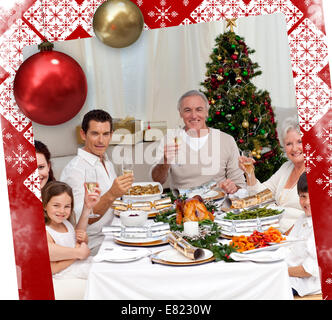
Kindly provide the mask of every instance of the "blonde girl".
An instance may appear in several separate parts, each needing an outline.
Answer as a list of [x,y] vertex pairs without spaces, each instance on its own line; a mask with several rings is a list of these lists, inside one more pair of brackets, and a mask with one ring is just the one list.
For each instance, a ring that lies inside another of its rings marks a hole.
[[86,232],[89,216],[95,204],[99,201],[100,195],[100,189],[97,187],[94,193],[89,193],[85,190],[85,198],[81,216],[75,227],[71,222],[74,216],[73,212],[74,200],[71,187],[65,183],[56,181],[51,181],[42,190],[42,200],[43,204],[47,238],[49,251],[52,275],[57,275],[57,278],[72,277],[86,278],[90,263],[89,255],[90,251],[88,247],[88,238]]

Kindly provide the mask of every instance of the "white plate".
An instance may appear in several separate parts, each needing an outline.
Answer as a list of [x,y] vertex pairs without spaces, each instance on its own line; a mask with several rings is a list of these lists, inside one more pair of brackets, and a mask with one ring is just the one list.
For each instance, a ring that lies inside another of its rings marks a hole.
[[188,198],[191,198],[196,195],[199,195],[204,199],[215,197],[219,194],[217,191],[213,190],[208,191],[204,193],[204,192],[200,190],[196,192],[192,192],[187,195]]
[[285,259],[286,255],[286,253],[285,248],[280,248],[274,251],[269,251],[257,252],[253,254],[246,254],[235,252],[231,253],[230,256],[233,260],[238,261],[244,261],[265,262],[274,262],[279,261]]
[[96,255],[93,259],[95,262],[99,262],[103,261],[120,263],[127,262],[135,261],[147,256],[151,254],[151,251],[147,249],[139,249],[113,248],[109,248],[112,250],[107,250],[107,248],[103,248],[105,249],[103,250]]
[[205,260],[210,258],[213,257],[213,253],[209,250],[203,248],[204,254],[200,259],[192,260],[188,258],[175,249],[171,248],[173,249],[169,249],[159,252],[157,256],[160,259],[167,262],[176,263],[189,263],[194,262],[198,263]]
[[131,243],[145,243],[152,242],[156,241],[161,240],[166,237],[166,234],[156,237],[141,238],[119,237],[115,237],[114,239],[122,242]]

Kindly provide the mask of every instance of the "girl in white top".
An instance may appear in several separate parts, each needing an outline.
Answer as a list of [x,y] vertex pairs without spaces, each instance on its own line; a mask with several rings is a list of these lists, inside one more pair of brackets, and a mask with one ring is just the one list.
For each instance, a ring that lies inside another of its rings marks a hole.
[[305,169],[302,141],[297,119],[293,118],[285,119],[282,135],[282,140],[287,157],[289,160],[280,167],[278,171],[273,174],[268,180],[262,183],[256,179],[254,172],[248,175],[245,168],[244,163],[250,161],[254,163],[254,159],[241,156],[239,158],[239,167],[246,173],[247,187],[250,196],[267,188],[272,191],[277,205],[284,207],[285,210],[280,221],[280,231],[284,233],[291,228],[296,221],[303,213],[300,206],[296,187],[298,179]]
[[317,259],[315,241],[311,214],[311,210],[306,175],[304,172],[300,177],[297,186],[297,188],[300,200],[300,204],[304,211],[304,214],[296,221],[289,234],[289,238],[302,239],[303,241],[294,244],[288,248],[288,253],[285,259],[288,265],[288,272],[290,277],[291,285],[295,294],[302,296],[310,294],[316,294],[321,293],[321,287],[319,269]]
[[79,220],[75,228],[68,220],[73,219],[73,206],[74,208],[72,189],[66,183],[55,181],[51,181],[42,190],[42,197],[44,212],[48,245],[51,265],[51,270],[54,278],[86,278],[90,267],[90,259],[89,257],[90,251],[87,244],[88,240],[86,232],[90,213],[95,204],[99,201],[100,195],[100,189],[96,187],[94,193],[88,193],[86,187],[84,206]]

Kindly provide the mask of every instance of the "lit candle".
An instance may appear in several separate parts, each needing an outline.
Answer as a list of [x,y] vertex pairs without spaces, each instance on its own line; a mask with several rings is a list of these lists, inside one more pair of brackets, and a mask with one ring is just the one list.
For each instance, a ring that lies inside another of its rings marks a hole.
[[188,222],[184,222],[184,232],[186,235],[191,237],[199,235],[199,230],[198,221],[186,221]]

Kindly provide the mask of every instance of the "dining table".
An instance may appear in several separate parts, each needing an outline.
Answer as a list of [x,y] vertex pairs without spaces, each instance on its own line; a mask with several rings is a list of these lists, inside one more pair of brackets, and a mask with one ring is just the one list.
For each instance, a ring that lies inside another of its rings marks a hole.
[[[104,260],[93,259],[87,282],[84,299],[89,300],[221,300],[292,300],[293,296],[287,266],[284,260],[269,262],[239,261],[235,262],[216,261],[195,265],[169,265],[152,262],[152,255],[164,250],[174,249],[167,243],[158,246],[144,247],[131,246],[118,244],[112,235],[106,235],[96,256],[101,256],[110,250],[127,249],[144,250],[147,254],[138,260],[125,262],[112,262]],[[114,217],[112,225],[120,225],[119,217]],[[152,219],[148,219],[150,224],[154,223]]]

